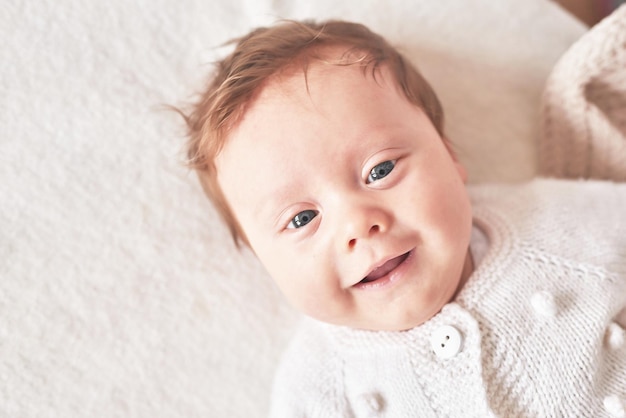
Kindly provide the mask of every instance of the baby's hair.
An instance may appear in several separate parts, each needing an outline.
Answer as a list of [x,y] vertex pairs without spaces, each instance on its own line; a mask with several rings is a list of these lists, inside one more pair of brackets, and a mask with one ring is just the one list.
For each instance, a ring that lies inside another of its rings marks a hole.
[[324,57],[318,52],[328,47],[345,47],[346,51],[336,65],[360,65],[364,70],[371,67],[373,74],[383,64],[387,65],[395,81],[409,101],[423,110],[443,138],[443,111],[435,92],[414,66],[383,38],[360,24],[333,20],[319,23],[308,21],[283,21],[271,27],[258,28],[243,37],[229,41],[235,44],[235,50],[216,64],[216,74],[189,113],[183,115],[187,123],[189,140],[187,151],[188,163],[197,173],[203,188],[226,223],[237,246],[242,243],[248,245],[247,239],[230,208],[218,183],[215,160],[227,139],[229,129],[237,125],[251,102],[267,80],[278,73],[300,63],[306,77],[306,69],[310,61],[322,61]]

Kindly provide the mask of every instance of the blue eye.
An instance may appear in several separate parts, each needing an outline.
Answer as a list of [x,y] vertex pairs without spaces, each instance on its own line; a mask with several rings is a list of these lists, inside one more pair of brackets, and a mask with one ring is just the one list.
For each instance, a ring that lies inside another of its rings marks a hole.
[[394,169],[395,165],[395,161],[388,160],[390,161],[385,161],[373,167],[369,174],[367,179],[367,183],[371,183],[381,179],[385,177]]
[[304,210],[296,215],[289,223],[287,227],[289,229],[300,228],[306,225],[312,221],[318,214],[318,212],[313,210]]

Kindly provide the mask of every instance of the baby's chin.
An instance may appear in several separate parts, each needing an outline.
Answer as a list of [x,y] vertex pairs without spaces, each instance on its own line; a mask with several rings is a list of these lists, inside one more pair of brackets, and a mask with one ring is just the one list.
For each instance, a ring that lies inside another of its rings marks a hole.
[[412,315],[407,315],[400,318],[384,318],[384,319],[372,317],[364,318],[345,318],[341,319],[337,318],[322,318],[318,317],[313,319],[333,325],[351,328],[366,331],[399,332],[406,331],[420,326],[436,315],[442,308],[431,314],[423,313]]

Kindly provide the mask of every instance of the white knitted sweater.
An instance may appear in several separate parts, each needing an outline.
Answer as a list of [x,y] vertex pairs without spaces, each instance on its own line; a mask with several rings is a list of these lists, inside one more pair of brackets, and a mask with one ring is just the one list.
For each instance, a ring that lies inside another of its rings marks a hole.
[[[474,207],[475,223],[488,237],[489,249],[457,299],[425,324],[405,332],[380,332],[357,330],[306,320],[287,352],[277,374],[271,416],[277,417],[504,417],[626,417],[626,349],[623,318],[619,314],[626,305],[626,184],[553,180],[536,180],[528,184],[515,186],[477,186],[470,189]],[[450,325],[460,338],[460,347],[445,359],[438,356],[438,343],[433,345],[433,336]]]
[[[523,186],[485,186],[472,188],[476,224],[489,238],[489,250],[457,299],[424,325],[405,332],[367,332],[306,320],[287,352],[276,376],[271,416],[276,417],[606,417],[626,417],[626,232],[626,185],[539,180]],[[578,177],[626,180],[626,4],[582,37],[559,61],[548,80],[543,100],[539,168],[542,175],[572,178]],[[448,359],[437,357],[439,342],[432,337],[450,325],[461,343]]]

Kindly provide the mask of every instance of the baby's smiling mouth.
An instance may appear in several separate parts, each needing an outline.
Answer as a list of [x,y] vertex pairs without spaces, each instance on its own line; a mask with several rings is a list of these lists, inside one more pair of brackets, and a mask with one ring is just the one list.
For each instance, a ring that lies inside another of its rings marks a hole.
[[380,266],[377,267],[373,270],[364,278],[356,284],[363,284],[372,282],[377,280],[385,276],[391,272],[399,266],[409,257],[410,251],[397,257],[390,259]]

